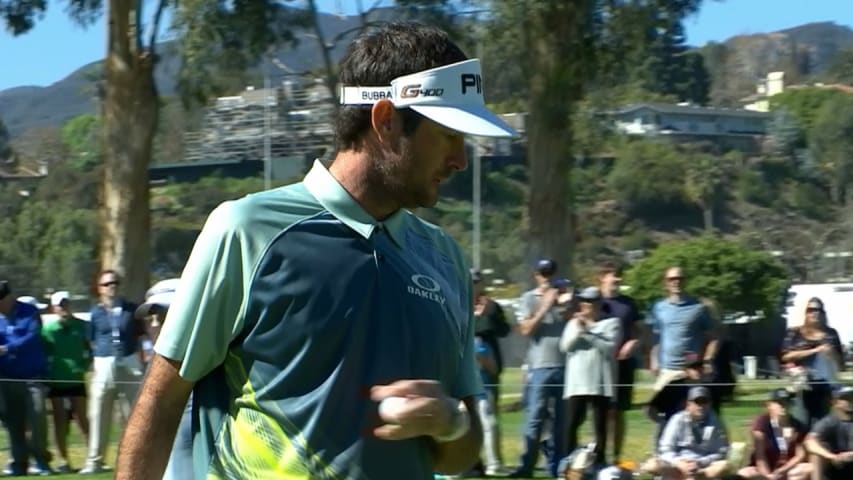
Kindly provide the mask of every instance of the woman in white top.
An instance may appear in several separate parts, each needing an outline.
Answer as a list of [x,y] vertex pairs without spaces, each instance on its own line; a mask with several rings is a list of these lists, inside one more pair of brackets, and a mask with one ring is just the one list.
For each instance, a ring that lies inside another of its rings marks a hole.
[[578,438],[578,431],[588,405],[592,405],[595,436],[595,456],[597,464],[604,464],[607,438],[607,416],[614,393],[614,384],[616,362],[614,349],[619,343],[622,334],[620,321],[617,317],[600,319],[601,293],[596,287],[588,287],[575,296],[579,310],[567,324],[560,341],[560,349],[566,353],[565,384],[564,394],[567,431],[568,435],[566,449],[569,454],[577,448]]

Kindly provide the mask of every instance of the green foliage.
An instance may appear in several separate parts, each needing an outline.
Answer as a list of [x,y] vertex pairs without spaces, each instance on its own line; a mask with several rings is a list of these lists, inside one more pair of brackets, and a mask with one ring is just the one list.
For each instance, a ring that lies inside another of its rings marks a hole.
[[93,275],[96,239],[96,220],[94,211],[74,208],[64,204],[31,199],[25,203],[17,216],[0,220],[0,229],[8,234],[5,240],[5,246],[0,253],[0,264],[10,271],[19,294],[40,294],[49,289],[71,289],[77,293],[85,293],[89,282]]
[[625,143],[617,152],[617,159],[608,179],[610,193],[619,203],[630,211],[635,212],[658,210],[662,207],[683,206],[686,202],[684,187],[686,172],[686,167],[683,157],[667,142],[645,141],[631,141]]
[[812,131],[819,111],[825,103],[831,103],[848,94],[834,90],[818,88],[802,88],[800,89],[789,89],[770,98],[770,106],[772,111],[783,110],[787,111],[792,116],[803,131],[808,133]]
[[0,118],[0,161],[4,161],[10,159],[12,156],[12,150],[10,142],[10,136],[8,131],[5,125]]
[[82,171],[88,171],[100,164],[100,160],[103,153],[103,148],[100,138],[102,127],[99,115],[83,114],[75,117],[66,122],[61,130],[61,137],[69,152],[68,162],[76,169]]
[[847,94],[834,96],[832,101],[827,102],[818,110],[810,137],[812,148],[817,162],[830,180],[830,186],[833,193],[833,200],[839,204],[847,203],[846,193],[849,185],[853,179],[853,95]]
[[645,308],[663,295],[663,276],[665,269],[671,266],[681,266],[687,278],[686,290],[689,294],[714,301],[723,312],[763,312],[767,318],[772,318],[778,305],[786,280],[785,270],[770,255],[764,252],[751,250],[738,243],[708,236],[662,244],[648,256],[635,264],[626,274],[626,283],[632,287],[631,293]]

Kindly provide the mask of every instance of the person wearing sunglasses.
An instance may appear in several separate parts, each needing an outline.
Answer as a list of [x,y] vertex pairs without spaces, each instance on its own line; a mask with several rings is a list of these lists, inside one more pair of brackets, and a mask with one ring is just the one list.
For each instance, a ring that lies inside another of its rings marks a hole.
[[90,386],[89,418],[90,430],[88,450],[85,466],[80,473],[92,474],[104,471],[104,460],[112,426],[114,401],[119,400],[122,419],[127,419],[137,396],[143,373],[141,338],[147,333],[144,324],[135,318],[136,305],[119,295],[121,278],[115,270],[105,270],[99,274],[97,282],[98,301],[91,309],[88,339],[92,347],[93,371]]
[[831,402],[833,385],[837,382],[837,375],[841,366],[842,348],[838,333],[827,325],[822,301],[816,297],[810,299],[806,305],[803,325],[788,330],[783,341],[781,351],[781,362],[792,367],[805,369],[807,376],[807,382],[800,394],[801,403],[800,420],[810,426],[828,414]]

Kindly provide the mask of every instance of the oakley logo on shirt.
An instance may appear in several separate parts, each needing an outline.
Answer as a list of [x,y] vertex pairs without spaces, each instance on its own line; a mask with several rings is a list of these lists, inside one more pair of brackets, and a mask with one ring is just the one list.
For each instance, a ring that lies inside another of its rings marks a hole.
[[433,301],[443,306],[446,302],[446,297],[442,295],[439,283],[434,279],[428,276],[420,274],[411,275],[411,280],[414,285],[408,285],[407,288],[408,293]]

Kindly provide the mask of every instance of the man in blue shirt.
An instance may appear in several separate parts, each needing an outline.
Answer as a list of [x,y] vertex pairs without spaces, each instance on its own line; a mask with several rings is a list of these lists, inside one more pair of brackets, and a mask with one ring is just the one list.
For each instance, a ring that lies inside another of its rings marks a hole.
[[658,374],[654,391],[667,396],[674,395],[680,398],[658,398],[660,404],[672,406],[665,411],[657,412],[661,426],[681,407],[687,392],[684,388],[675,388],[665,389],[668,385],[688,379],[699,379],[702,375],[709,376],[713,371],[713,363],[717,345],[717,339],[713,323],[705,305],[697,300],[688,296],[682,288],[686,279],[681,267],[673,266],[666,269],[664,279],[667,296],[654,304],[649,312],[648,323],[652,333],[652,349],[650,357],[653,372]]
[[[241,478],[431,480],[434,473],[461,473],[477,460],[482,437],[475,400],[483,391],[475,363],[472,286],[469,271],[457,244],[441,230],[405,209],[434,206],[442,183],[466,165],[463,135],[509,136],[515,133],[484,106],[479,60],[467,58],[442,30],[405,22],[386,25],[358,37],[340,62],[341,104],[336,120],[337,155],[329,167],[317,161],[302,182],[223,203],[212,212],[191,253],[158,339],[149,372],[119,449],[117,480],[161,478],[169,454],[160,447],[172,442],[187,398],[193,390],[194,476],[209,479]],[[395,411],[379,410],[378,403],[395,397]]]
[[[41,321],[38,309],[34,306],[16,300],[11,291],[11,287],[8,281],[0,280],[0,376],[6,381],[0,381],[0,399],[3,405],[2,416],[9,435],[12,455],[11,473],[16,476],[27,475],[30,454],[26,438],[28,406],[27,402],[31,400],[27,384],[24,380],[43,377],[47,369],[46,359],[40,337]],[[43,463],[48,459],[37,459]]]

